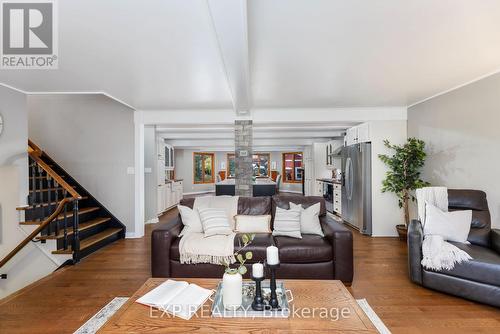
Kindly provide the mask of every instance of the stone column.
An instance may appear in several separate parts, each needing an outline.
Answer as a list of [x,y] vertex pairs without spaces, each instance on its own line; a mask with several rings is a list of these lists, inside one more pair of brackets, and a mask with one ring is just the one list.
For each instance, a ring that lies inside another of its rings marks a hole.
[[252,157],[253,153],[252,149],[253,141],[253,135],[252,120],[236,120],[235,123],[235,195],[240,196],[253,196],[252,178],[253,174],[252,165]]

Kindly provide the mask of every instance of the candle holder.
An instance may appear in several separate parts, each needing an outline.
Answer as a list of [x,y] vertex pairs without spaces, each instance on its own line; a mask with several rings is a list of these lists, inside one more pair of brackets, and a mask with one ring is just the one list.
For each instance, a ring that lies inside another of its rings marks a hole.
[[255,281],[255,295],[254,300],[251,305],[252,309],[256,311],[263,311],[265,308],[264,299],[262,298],[261,287],[261,282],[266,278],[264,277],[253,277],[253,274],[252,276],[252,280]]
[[276,273],[277,267],[278,269],[280,265],[279,263],[277,264],[267,264],[267,267],[269,267],[271,276],[270,279],[270,295],[269,306],[273,309],[279,309],[279,302],[277,297],[276,288]]

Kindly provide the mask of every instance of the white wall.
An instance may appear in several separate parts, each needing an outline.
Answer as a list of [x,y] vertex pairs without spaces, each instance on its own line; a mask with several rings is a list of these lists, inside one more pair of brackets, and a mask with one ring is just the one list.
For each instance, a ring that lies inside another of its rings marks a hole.
[[412,107],[408,111],[408,135],[422,139],[426,142],[428,156],[422,177],[434,185],[439,185],[455,188],[478,189],[486,192],[492,217],[492,225],[500,228],[500,180],[498,171],[500,163],[500,129],[500,74],[497,74],[445,94],[431,99]]
[[403,211],[399,209],[397,197],[392,193],[382,193],[381,191],[383,178],[384,180],[386,176],[387,168],[378,157],[379,154],[392,154],[393,152],[387,149],[383,144],[383,140],[387,139],[393,144],[404,144],[407,138],[407,121],[398,120],[398,121],[370,121],[370,134],[372,145],[372,236],[397,236],[395,225],[404,223],[403,216]]
[[18,188],[19,192],[18,205],[25,204],[27,199],[28,191],[28,158],[27,151],[28,129],[26,99],[26,95],[8,88],[0,86],[0,113],[3,117],[4,129],[0,137],[0,166],[17,166],[19,177],[19,183]]
[[37,144],[63,168],[85,188],[127,227],[127,234],[134,233],[134,200],[135,192],[134,175],[127,174],[127,167],[135,167],[134,148],[134,114],[132,110],[102,95],[33,95],[28,97],[29,125],[29,136]]
[[[20,215],[15,208],[26,203],[28,192],[28,165],[27,158],[28,120],[25,94],[0,86],[0,113],[3,117],[4,125],[4,130],[0,137],[0,258],[4,257],[18,245],[27,235],[33,227],[24,229],[19,225]],[[13,258],[2,268],[0,268],[0,272],[8,275],[7,280],[0,280],[0,299],[47,275],[56,269],[57,265],[40,249],[38,244],[29,243]]]

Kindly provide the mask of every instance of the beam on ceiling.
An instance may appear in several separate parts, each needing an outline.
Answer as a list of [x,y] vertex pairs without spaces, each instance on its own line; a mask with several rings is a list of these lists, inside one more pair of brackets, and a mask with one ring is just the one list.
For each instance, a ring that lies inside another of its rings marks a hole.
[[[311,123],[312,122],[300,123],[302,124],[287,123],[259,124],[253,128],[254,133],[272,131],[276,132],[287,131],[338,131],[345,130],[357,124],[352,122],[335,123],[325,124],[325,122]],[[234,124],[199,124],[195,125],[191,124],[179,124],[174,126],[161,125],[156,127],[156,132],[175,133],[197,133],[201,131],[204,132],[234,132]]]
[[[226,146],[219,146],[202,145],[198,146],[190,146],[178,147],[177,150],[190,150],[208,152],[221,152],[234,153],[234,146],[230,147]],[[306,148],[303,146],[254,146],[254,153],[265,152],[291,152],[302,151]]]
[[[264,139],[258,139],[254,139],[254,146],[306,146],[311,145],[316,142],[326,142],[332,138],[298,138],[294,139],[286,138]],[[174,140],[167,140],[167,142],[177,148],[180,147],[201,147],[205,146],[224,147],[234,147],[234,139],[209,139],[211,140],[203,139],[188,140],[184,139],[176,139]]]
[[[253,139],[283,139],[288,138],[292,139],[295,138],[300,139],[323,138],[330,138],[341,137],[343,132],[341,131],[278,131],[280,132],[273,131],[259,132],[253,132]],[[234,139],[234,131],[229,131],[207,132],[202,130],[197,132],[175,132],[161,131],[157,132],[159,136],[168,140],[181,139],[189,140],[202,139],[206,140],[219,139]]]
[[238,116],[242,112],[248,112],[250,109],[250,79],[248,46],[247,15],[247,4],[246,0],[206,0],[208,10],[208,14],[212,23],[214,34],[224,68],[225,75],[232,98],[233,108]]

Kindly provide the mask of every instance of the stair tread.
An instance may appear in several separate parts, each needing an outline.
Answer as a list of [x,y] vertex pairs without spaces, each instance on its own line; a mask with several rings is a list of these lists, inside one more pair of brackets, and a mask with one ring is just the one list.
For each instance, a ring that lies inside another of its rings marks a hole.
[[[89,237],[80,241],[80,250],[81,251],[107,238],[122,231],[122,228],[109,228],[105,230]],[[71,254],[72,252],[71,247],[67,247],[69,248],[65,250],[63,249],[59,249],[51,252],[54,254]]]
[[[83,208],[79,209],[79,215],[80,215],[92,212],[101,209],[100,207],[85,207],[87,208]],[[21,225],[38,225],[42,222],[38,221],[26,221],[24,222],[20,222]],[[55,220],[55,221],[64,219],[64,215],[62,212]],[[73,211],[68,211],[66,215],[67,218],[69,218],[73,216]]]
[[[56,205],[60,202],[51,201],[53,202],[47,203],[48,202],[40,203],[36,204],[37,208],[38,207],[42,206],[45,207],[49,205]],[[27,206],[18,207],[15,209],[19,211],[23,210],[32,209],[36,206],[34,205],[31,205]],[[82,200],[89,199],[87,198],[89,197],[85,196],[80,199]]]
[[[107,217],[103,218],[101,217],[99,218],[93,219],[79,224],[79,230],[80,232],[95,226],[97,226],[110,220],[112,219]],[[36,237],[37,240],[55,239],[59,239],[64,237],[64,233],[62,229],[61,229],[57,235],[56,234],[44,235]],[[67,234],[68,236],[73,234],[73,229],[72,227],[68,227]]]

